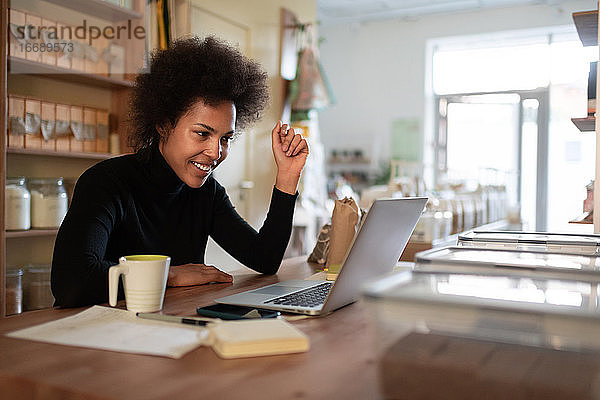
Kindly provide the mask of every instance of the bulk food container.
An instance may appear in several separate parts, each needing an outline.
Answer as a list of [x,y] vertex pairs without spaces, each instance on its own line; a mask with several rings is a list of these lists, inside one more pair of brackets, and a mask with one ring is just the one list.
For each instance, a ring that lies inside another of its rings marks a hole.
[[363,286],[363,298],[374,329],[374,350],[381,393],[384,398],[443,398],[447,399],[486,398],[518,399],[537,398],[570,398],[587,399],[600,367],[600,311],[598,305],[598,281],[574,281],[523,277],[430,273],[406,271],[384,277]]
[[393,339],[399,339],[412,332],[432,333],[562,349],[591,349],[600,350],[600,311],[598,303],[598,282],[523,277],[428,273],[407,271],[390,275],[372,282],[364,288],[363,293],[378,322]]
[[49,308],[53,306],[54,300],[51,289],[51,265],[47,264],[31,264],[24,267],[23,286],[23,303],[25,311]]
[[6,315],[19,314],[23,312],[23,284],[22,286],[23,269],[16,267],[8,267],[6,271],[6,290],[5,299],[6,305],[5,307]]

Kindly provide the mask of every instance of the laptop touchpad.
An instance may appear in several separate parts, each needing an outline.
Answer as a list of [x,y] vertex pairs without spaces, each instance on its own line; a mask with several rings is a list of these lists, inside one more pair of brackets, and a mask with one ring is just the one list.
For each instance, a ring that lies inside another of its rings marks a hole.
[[297,291],[298,289],[297,287],[281,286],[267,286],[267,287],[254,291],[253,293],[261,294],[274,295],[284,295],[293,292]]

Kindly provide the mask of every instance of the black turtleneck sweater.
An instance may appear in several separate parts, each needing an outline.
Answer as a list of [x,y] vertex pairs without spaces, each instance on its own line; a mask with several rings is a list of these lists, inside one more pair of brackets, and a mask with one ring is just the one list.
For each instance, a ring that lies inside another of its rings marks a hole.
[[294,206],[297,195],[289,195],[274,188],[269,211],[262,227],[258,232],[243,220],[235,210],[222,186],[211,176],[200,188],[194,189],[184,184],[169,166],[156,147],[145,158],[138,154],[127,155],[100,162],[83,173],[76,185],[71,205],[57,235],[52,263],[52,290],[58,306],[79,306],[106,302],[108,298],[108,268],[118,263],[118,257],[135,254],[163,254],[171,257],[171,265],[181,265],[189,263],[204,263],[205,250],[209,234],[224,249],[241,263],[261,273],[273,274],[278,270],[291,233]]

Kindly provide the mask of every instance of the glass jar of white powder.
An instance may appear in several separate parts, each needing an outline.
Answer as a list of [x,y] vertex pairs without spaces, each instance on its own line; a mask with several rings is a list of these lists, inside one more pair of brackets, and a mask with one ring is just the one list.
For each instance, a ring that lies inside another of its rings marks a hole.
[[5,186],[5,230],[26,230],[31,228],[30,212],[31,202],[30,193],[25,185],[25,177],[17,177],[13,178],[7,178]]
[[37,178],[29,180],[29,186],[31,194],[31,228],[58,228],[62,222],[67,212],[68,206],[68,200],[66,191],[63,185],[63,177],[58,178]]

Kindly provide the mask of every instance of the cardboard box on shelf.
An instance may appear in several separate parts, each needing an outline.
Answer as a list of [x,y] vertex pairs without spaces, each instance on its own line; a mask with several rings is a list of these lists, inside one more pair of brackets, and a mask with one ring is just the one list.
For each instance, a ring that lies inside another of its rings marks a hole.
[[109,75],[118,79],[123,79],[125,72],[125,50],[123,46],[118,45],[111,43],[108,48],[109,68]]
[[72,43],[72,50],[70,53],[71,65],[71,69],[75,71],[84,72],[86,71],[85,64],[85,51],[86,41],[84,40],[73,37],[72,41],[69,43]]
[[26,58],[25,47],[24,48],[25,43],[24,34],[23,36],[18,28],[24,27],[26,23],[25,13],[21,11],[11,8],[9,15],[9,52],[10,56],[22,58]]
[[55,34],[56,26],[56,22],[43,18],[41,19],[42,27],[41,33],[43,46],[42,47],[41,58],[43,63],[52,65],[56,65],[56,56],[57,52],[55,51],[54,44],[56,41]]
[[109,115],[107,110],[97,110],[97,128],[96,151],[100,153],[109,153]]
[[42,62],[42,52],[40,47],[43,42],[40,37],[38,40],[39,33],[39,29],[41,26],[42,18],[33,14],[27,13],[25,18],[26,20],[27,29],[31,29],[33,38],[27,40],[27,46],[29,46],[25,49],[26,55],[26,59],[31,61],[38,62]]
[[73,135],[70,126],[70,106],[63,104],[56,104],[56,127],[55,131],[56,135],[56,151],[65,152],[70,151],[70,139]]
[[96,152],[96,131],[97,117],[96,119],[97,110],[94,108],[84,107],[83,112],[83,130],[84,134],[83,151],[86,152]]
[[61,23],[57,23],[57,32],[59,48],[60,51],[56,53],[56,65],[63,68],[67,69],[71,69],[71,58],[72,52],[69,51],[69,46],[68,42],[70,41],[69,28],[68,26]]
[[94,74],[98,73],[100,57],[100,53],[98,52],[97,43],[97,39],[93,41],[91,46],[88,42],[83,44],[84,48],[84,66],[85,72],[90,74]]
[[109,72],[109,65],[106,53],[110,50],[108,49],[110,42],[106,37],[100,37],[94,41],[94,45],[98,54],[98,61],[96,64],[96,73],[102,76],[108,76]]
[[40,149],[42,145],[41,122],[41,104],[40,100],[27,98],[25,101],[25,128],[26,134],[24,140],[24,147],[32,149]]
[[55,151],[56,149],[55,129],[56,123],[56,107],[55,103],[41,101],[41,125],[42,135],[41,148],[47,150]]
[[70,152],[83,152],[84,144],[83,127],[84,123],[83,118],[83,108],[79,106],[70,106],[70,126],[73,134],[70,138]]
[[25,99],[14,95],[8,95],[8,114],[9,118],[8,125],[8,129],[7,146],[13,148],[24,148],[25,126]]
[[112,112],[109,116],[109,154],[120,154],[121,152],[120,137],[118,133],[119,124],[119,120],[117,116]]

